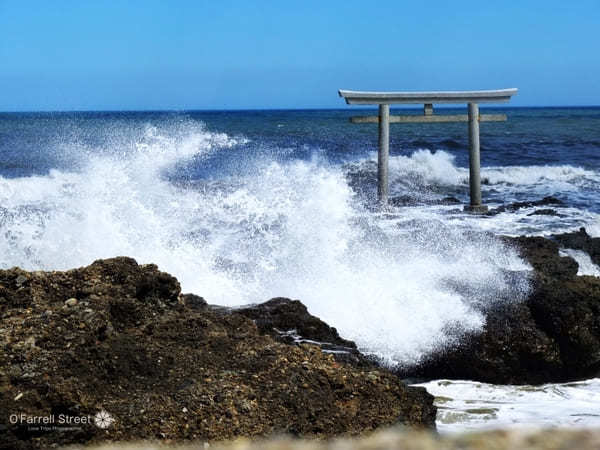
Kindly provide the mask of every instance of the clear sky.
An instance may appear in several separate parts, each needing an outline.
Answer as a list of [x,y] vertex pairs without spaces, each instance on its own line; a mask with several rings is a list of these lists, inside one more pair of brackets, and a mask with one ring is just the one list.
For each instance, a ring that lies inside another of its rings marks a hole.
[[318,1],[138,0],[118,1],[0,0],[0,111],[39,110],[206,109],[291,108],[345,107],[337,89],[378,90],[440,90],[521,88],[511,105],[600,105],[600,0],[486,1],[322,0]]

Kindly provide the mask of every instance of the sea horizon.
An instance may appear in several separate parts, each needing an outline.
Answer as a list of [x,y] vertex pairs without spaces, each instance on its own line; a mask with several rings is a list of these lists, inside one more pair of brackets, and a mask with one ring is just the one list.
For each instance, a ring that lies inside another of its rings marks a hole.
[[[343,105],[339,107],[325,107],[269,108],[229,108],[205,109],[151,109],[69,109],[61,110],[57,109],[33,110],[12,110],[0,111],[0,114],[20,114],[87,113],[149,113],[172,112],[176,113],[197,112],[253,112],[270,111],[274,112],[279,111],[350,111],[377,111],[377,107],[351,106]],[[596,105],[520,105],[516,106],[508,105],[480,105],[480,110],[507,110],[530,109],[593,109],[600,108],[600,104]],[[398,110],[419,111],[423,111],[423,107],[392,105],[391,111]],[[434,105],[434,111],[443,110],[465,110],[467,106],[444,106]]]

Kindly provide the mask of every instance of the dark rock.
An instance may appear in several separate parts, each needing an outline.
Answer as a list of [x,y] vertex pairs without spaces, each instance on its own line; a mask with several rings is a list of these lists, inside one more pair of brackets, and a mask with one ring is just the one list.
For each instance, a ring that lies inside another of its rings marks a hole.
[[600,278],[583,276],[567,280],[553,280],[540,283],[527,303],[538,329],[544,332],[558,344],[563,367],[560,377],[551,378],[550,380],[560,379],[569,380],[595,377],[600,374]]
[[561,257],[558,252],[559,248],[558,244],[548,239],[541,237],[504,237],[504,241],[517,248],[522,257],[528,261],[536,272],[537,278],[565,280],[574,278],[578,270],[578,264],[572,257]]
[[496,215],[500,213],[507,212],[513,212],[523,208],[530,208],[540,206],[554,205],[559,206],[564,205],[564,202],[557,198],[551,196],[547,196],[540,200],[536,201],[516,202],[505,205],[500,206],[496,208],[489,210],[485,215],[491,216]]
[[294,300],[278,297],[263,303],[239,308],[237,312],[253,320],[260,331],[277,337],[281,331],[295,330],[298,334],[306,339],[310,339],[314,341],[325,342],[345,347],[357,348],[354,342],[341,338],[335,328],[328,325],[318,318],[310,314],[305,305],[298,300]]
[[458,379],[466,379],[501,384],[525,383],[533,384],[560,379],[562,368],[558,346],[554,340],[538,329],[527,306],[523,304],[514,304],[488,312],[484,333],[470,333],[463,336],[459,345],[447,348],[424,359],[418,367],[408,368],[398,368],[397,373],[401,376],[407,378],[435,379],[439,378]]
[[358,351],[355,343],[340,337],[336,329],[309,313],[305,305],[299,301],[285,298],[275,298],[263,303],[244,307],[234,310],[237,312],[253,320],[256,324],[260,332],[267,334],[280,341],[289,344],[313,343],[320,346],[325,352],[331,352],[338,361],[366,367],[373,366],[373,361],[367,358]]
[[[252,320],[236,311],[206,307],[200,296],[181,295],[178,280],[150,265],[139,265],[128,257],[93,262],[90,266],[65,272],[27,273],[18,269],[0,270],[0,329],[0,416],[6,418],[17,412],[31,417],[64,414],[80,417],[94,416],[99,410],[107,410],[115,420],[106,431],[90,423],[68,432],[57,430],[35,430],[22,423],[5,423],[6,429],[0,430],[0,448],[41,448],[93,442],[164,438],[172,441],[229,439],[238,436],[262,436],[280,432],[318,437],[340,434],[356,434],[395,424],[434,427],[436,410],[432,398],[424,389],[409,388],[388,370],[342,364],[313,344],[286,345],[261,332]],[[262,310],[272,317],[260,324],[266,331],[268,320],[284,329],[294,315],[309,315],[300,303],[275,300]],[[299,329],[325,340],[351,345],[325,324],[310,315]],[[63,308],[65,299],[77,298],[82,307]],[[28,277],[27,283],[16,284],[19,274]]]
[[456,205],[462,203],[459,199],[450,196],[439,199],[434,199],[420,198],[412,196],[406,195],[398,196],[391,197],[388,201],[388,205],[395,207],[415,206],[426,205]]
[[450,197],[445,197],[439,201],[438,200],[438,204],[443,205],[455,205],[463,203],[458,199],[454,197],[448,196]]
[[419,200],[415,197],[410,196],[406,195],[402,195],[400,196],[396,196],[389,198],[388,203],[391,206],[395,207],[414,206],[420,204]]
[[207,308],[208,304],[204,298],[194,294],[189,293],[181,295],[183,304],[191,308],[198,309],[203,309]]
[[560,214],[554,210],[552,209],[538,209],[533,212],[528,214],[527,216],[542,215],[565,217],[565,216]]

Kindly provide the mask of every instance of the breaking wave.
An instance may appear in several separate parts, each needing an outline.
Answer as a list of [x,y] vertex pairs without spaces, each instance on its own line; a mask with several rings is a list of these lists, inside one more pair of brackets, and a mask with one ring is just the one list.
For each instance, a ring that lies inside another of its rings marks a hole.
[[[185,290],[204,296],[209,302],[230,306],[263,301],[278,295],[301,299],[311,312],[337,328],[344,337],[355,340],[361,348],[393,364],[412,364],[427,353],[453,343],[464,333],[482,327],[487,307],[499,301],[518,301],[529,293],[528,267],[511,248],[464,216],[449,217],[435,209],[406,208],[384,213],[368,208],[349,179],[349,172],[364,170],[372,176],[372,161],[366,160],[347,165],[333,164],[318,154],[308,159],[271,159],[247,152],[248,138],[212,132],[196,122],[172,130],[146,126],[142,135],[121,133],[106,147],[82,146],[81,142],[62,142],[62,151],[79,156],[73,170],[55,169],[44,175],[0,179],[0,267],[20,266],[26,269],[66,269],[91,263],[95,259],[127,254],[142,263],[153,263],[178,277]],[[420,150],[409,156],[394,156],[389,163],[396,191],[424,192],[429,184],[449,186],[460,194],[465,188],[467,170],[456,166],[449,153]],[[486,168],[483,172],[490,184],[533,184],[542,179],[575,184],[581,179],[597,180],[597,173],[567,166],[547,168],[541,167]],[[194,177],[217,159],[244,159],[235,175],[213,170],[210,177]]]

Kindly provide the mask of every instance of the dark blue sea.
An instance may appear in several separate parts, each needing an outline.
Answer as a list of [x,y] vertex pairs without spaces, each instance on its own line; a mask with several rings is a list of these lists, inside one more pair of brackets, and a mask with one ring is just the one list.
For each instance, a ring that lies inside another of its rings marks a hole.
[[[499,302],[523,300],[530,291],[530,266],[497,235],[546,235],[585,227],[592,236],[600,236],[600,108],[482,108],[482,112],[506,112],[508,122],[481,124],[483,200],[491,209],[513,202],[536,201],[551,195],[560,203],[519,208],[484,217],[465,213],[461,205],[439,202],[447,196],[468,203],[467,124],[391,124],[390,183],[395,205],[383,210],[375,207],[377,125],[349,123],[349,117],[366,111],[349,107],[337,110],[252,111],[0,113],[0,268],[19,266],[29,270],[66,269],[86,265],[97,259],[127,254],[142,263],[154,263],[180,280],[184,291],[202,295],[208,302],[232,306],[283,296],[301,299],[313,313],[337,328],[342,336],[356,341],[360,348],[390,364],[416,364],[426,354],[458,340],[462,332],[482,328],[487,307]],[[559,413],[572,407],[580,417],[600,401],[600,380],[591,380],[578,387],[553,385],[547,389],[523,391],[509,387],[486,387],[472,382],[431,385],[427,388],[456,402],[438,422],[441,430],[513,423],[571,424],[571,415]],[[500,397],[510,406],[487,419],[468,413],[469,404],[495,402]],[[584,255],[576,255],[582,274],[600,275],[600,270]],[[592,413],[587,424],[600,419]],[[525,395],[530,401],[518,403]]]

